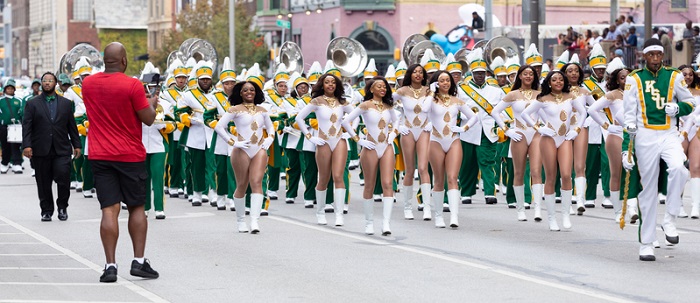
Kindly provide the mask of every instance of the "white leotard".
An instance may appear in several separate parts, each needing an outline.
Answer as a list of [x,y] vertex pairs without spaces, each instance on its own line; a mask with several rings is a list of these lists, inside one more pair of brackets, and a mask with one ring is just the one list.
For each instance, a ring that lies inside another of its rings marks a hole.
[[428,120],[427,114],[423,112],[422,105],[426,97],[424,96],[417,99],[412,97],[395,94],[395,101],[399,101],[403,109],[403,118],[401,123],[407,127],[413,136],[413,140],[417,140],[422,132],[430,132],[431,126]]
[[338,100],[333,108],[325,104],[320,104],[313,98],[310,103],[303,108],[297,115],[295,119],[299,127],[303,134],[308,134],[308,127],[305,123],[304,119],[312,112],[316,113],[316,118],[318,122],[318,137],[326,141],[332,151],[334,150],[340,140],[345,140],[341,138],[342,132],[342,123],[344,114],[351,112],[353,108],[349,105],[340,104]]
[[[263,126],[269,134],[274,134],[274,127],[267,111],[263,108],[259,106],[256,107],[257,111],[253,114],[245,110],[240,110],[236,107],[232,106],[221,118],[215,128],[217,134],[223,138],[233,138],[234,141],[249,141],[250,145],[247,149],[242,149],[251,159],[261,150],[261,146],[265,138],[263,136]],[[235,137],[227,131],[228,125],[231,121],[235,122],[237,135]]]
[[539,127],[546,127],[554,130],[555,134],[552,138],[555,142],[557,149],[565,141],[565,137],[569,130],[580,126],[582,122],[581,119],[575,118],[577,114],[572,111],[575,107],[579,113],[585,113],[585,108],[578,102],[570,98],[558,102],[554,101],[543,101],[537,100],[532,102],[521,114],[522,119],[530,126],[534,126],[537,122],[533,118],[533,114],[541,120],[544,125]]
[[528,126],[521,116],[523,112],[535,99],[538,92],[536,91],[532,91],[532,99],[528,100],[523,97],[521,100],[499,102],[492,111],[492,116],[496,122],[501,128],[505,128],[505,122],[503,121],[502,112],[509,107],[512,107],[513,121],[509,127],[522,134],[529,146],[533,138],[537,131],[532,127]]
[[375,151],[378,157],[382,157],[387,147],[390,147],[393,155],[393,142],[388,139],[396,136],[389,136],[394,131],[398,118],[393,108],[385,105],[381,111],[375,108],[369,108],[361,104],[354,109],[343,121],[342,125],[351,136],[355,136],[356,134],[351,124],[357,117],[361,115],[367,131],[366,140],[375,144]]
[[433,96],[427,96],[422,105],[423,110],[428,116],[429,121],[432,125],[430,140],[440,144],[444,152],[447,152],[454,141],[459,139],[458,133],[454,133],[449,127],[457,125],[458,116],[460,112],[466,116],[468,120],[468,125],[470,128],[478,122],[478,118],[465,102],[455,97],[451,98],[450,103],[446,105],[442,102],[434,102]]

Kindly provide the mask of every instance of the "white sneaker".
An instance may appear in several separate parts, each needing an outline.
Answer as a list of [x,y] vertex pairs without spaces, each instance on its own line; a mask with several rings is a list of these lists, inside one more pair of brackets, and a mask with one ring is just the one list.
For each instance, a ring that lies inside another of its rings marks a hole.
[[334,208],[332,204],[325,204],[324,211],[326,213],[334,213]]
[[381,202],[382,200],[382,196],[380,195],[373,195],[373,200],[376,202]]
[[239,234],[240,233],[245,233],[249,232],[249,230],[247,224],[244,222],[238,222],[237,225]]
[[83,190],[82,193],[85,199],[86,198],[93,198],[93,195],[91,190]]
[[313,208],[314,202],[313,200],[304,200],[304,207],[307,208]]
[[507,186],[503,185],[502,184],[500,192],[504,194],[502,195],[506,195],[507,193]]
[[13,173],[17,174],[21,174],[23,173],[23,169],[21,165],[12,165],[12,169]]
[[446,227],[443,216],[435,216],[435,226],[438,228],[444,228]]
[[404,209],[404,218],[407,220],[413,220],[414,218],[414,216],[412,210],[408,209]]
[[31,176],[34,177],[35,177],[35,169],[31,169]]
[[527,221],[527,217],[524,210],[521,210],[517,212],[518,220],[519,221]]
[[268,196],[270,200],[277,200],[278,198],[277,192],[268,190],[267,192],[267,196]]
[[365,183],[364,179],[361,179],[359,183],[361,185],[359,186],[364,186],[365,184]]
[[681,218],[688,218],[688,214],[685,212],[684,208],[681,207],[680,210],[678,217]]
[[663,193],[658,193],[658,197],[657,195],[660,204],[665,204],[666,200],[666,195],[662,194]]
[[613,205],[609,198],[604,198],[604,200],[602,202],[602,207],[608,209],[612,209],[613,207]]
[[654,247],[652,243],[652,245],[645,244],[647,245],[643,244],[640,246],[639,255],[639,259],[642,261],[655,261],[654,251]]
[[4,174],[8,172],[10,168],[9,166],[5,165],[0,165],[0,173]]
[[161,220],[166,218],[166,217],[163,211],[156,211],[155,213],[155,217],[157,220]]
[[70,184],[70,189],[73,190],[77,187],[77,182],[75,181],[71,181]]

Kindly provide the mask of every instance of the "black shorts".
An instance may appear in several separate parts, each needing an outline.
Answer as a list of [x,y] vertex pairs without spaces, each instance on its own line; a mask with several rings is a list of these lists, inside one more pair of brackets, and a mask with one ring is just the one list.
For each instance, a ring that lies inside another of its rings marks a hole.
[[148,175],[145,162],[118,162],[110,161],[90,160],[94,176],[94,181],[98,199],[102,209],[123,201],[128,206],[140,206],[145,204],[146,198],[146,182]]

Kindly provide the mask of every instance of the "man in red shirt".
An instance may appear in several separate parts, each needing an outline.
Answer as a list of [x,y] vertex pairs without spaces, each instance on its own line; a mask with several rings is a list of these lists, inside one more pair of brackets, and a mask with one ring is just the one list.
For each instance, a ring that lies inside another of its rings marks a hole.
[[145,183],[148,176],[145,163],[146,152],[142,142],[142,122],[149,126],[154,122],[157,99],[151,96],[147,99],[144,89],[139,80],[123,74],[127,66],[126,51],[122,44],[113,41],[104,50],[105,71],[86,78],[82,85],[83,96],[87,112],[91,120],[88,144],[96,188],[102,211],[100,233],[106,257],[106,265],[99,282],[115,282],[117,278],[117,268],[115,254],[119,232],[118,218],[120,210],[120,202],[124,202],[127,206],[129,213],[128,225],[134,252],[134,259],[131,265],[130,275],[146,278],[158,278],[159,274],[153,270],[144,255],[148,223],[145,215],[144,206],[146,199]]

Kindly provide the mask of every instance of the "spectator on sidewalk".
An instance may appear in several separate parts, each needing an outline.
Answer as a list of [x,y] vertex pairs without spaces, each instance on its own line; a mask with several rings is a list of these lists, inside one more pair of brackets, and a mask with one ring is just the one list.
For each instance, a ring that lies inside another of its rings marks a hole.
[[685,24],[685,28],[683,32],[682,38],[685,39],[692,39],[694,36],[693,30],[692,21],[688,20]]

